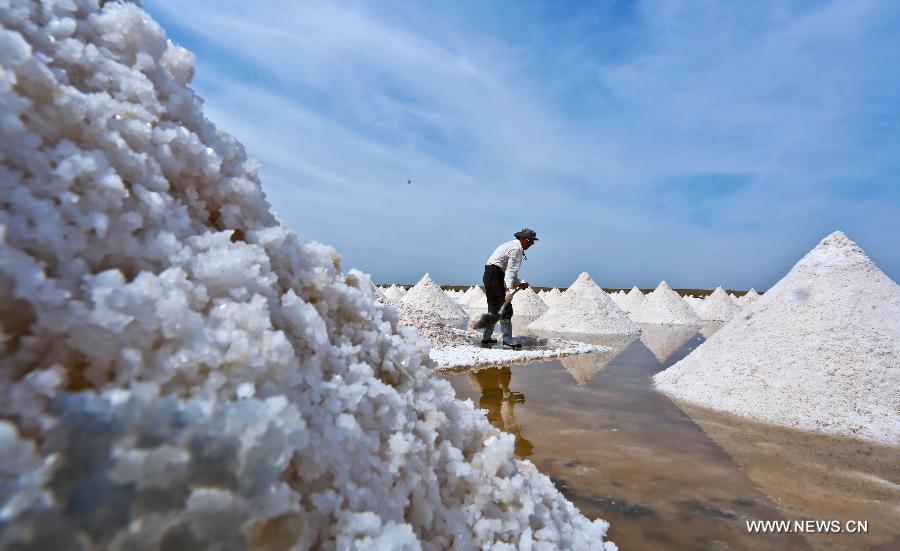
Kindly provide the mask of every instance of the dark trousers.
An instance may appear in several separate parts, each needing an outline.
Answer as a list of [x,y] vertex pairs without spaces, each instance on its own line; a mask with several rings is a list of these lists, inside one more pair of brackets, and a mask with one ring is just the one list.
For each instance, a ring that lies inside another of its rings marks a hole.
[[504,303],[506,293],[504,281],[505,274],[503,270],[494,265],[486,265],[483,278],[489,313],[496,314],[501,313],[501,319],[510,320],[513,315],[513,308],[511,303],[504,308],[502,312],[500,310]]

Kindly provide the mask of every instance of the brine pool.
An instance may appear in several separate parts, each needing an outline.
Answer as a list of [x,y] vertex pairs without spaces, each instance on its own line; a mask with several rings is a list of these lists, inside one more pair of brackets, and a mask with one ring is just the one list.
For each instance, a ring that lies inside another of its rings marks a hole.
[[[652,387],[651,376],[680,360],[718,328],[644,326],[640,339],[612,343],[616,352],[575,356],[540,363],[444,373],[460,399],[468,399],[484,410],[493,425],[516,436],[516,454],[535,463],[586,516],[610,521],[609,537],[623,549],[900,549],[900,449],[784,429],[673,402]],[[855,521],[866,522],[867,533],[751,533],[746,523],[758,520],[839,521],[842,529],[863,530]]]

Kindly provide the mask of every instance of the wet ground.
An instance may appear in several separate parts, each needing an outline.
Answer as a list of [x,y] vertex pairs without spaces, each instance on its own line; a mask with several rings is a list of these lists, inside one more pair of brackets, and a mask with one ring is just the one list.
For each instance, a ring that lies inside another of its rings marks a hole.
[[[534,462],[587,516],[611,522],[610,537],[623,549],[900,549],[900,448],[891,448],[783,429],[678,404],[652,389],[651,376],[685,356],[718,328],[714,326],[690,329],[649,326],[638,340],[610,342],[615,352],[585,355],[526,365],[446,374],[459,396],[486,410],[492,424],[515,435],[517,454]],[[746,522],[754,520],[809,520],[869,521],[867,534],[749,534]]]

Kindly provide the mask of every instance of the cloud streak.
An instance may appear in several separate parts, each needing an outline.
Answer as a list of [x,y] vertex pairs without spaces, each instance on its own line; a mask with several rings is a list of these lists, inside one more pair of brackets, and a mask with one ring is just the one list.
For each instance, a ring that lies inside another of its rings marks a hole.
[[536,226],[543,239],[529,259],[528,278],[539,283],[566,285],[583,269],[608,286],[653,285],[663,277],[676,286],[768,287],[820,238],[833,229],[844,229],[895,279],[900,275],[898,205],[900,84],[890,71],[900,63],[900,43],[891,30],[900,22],[900,8],[889,2],[836,2],[821,4],[648,2],[619,7],[569,9],[517,3],[515,8],[462,3],[441,7],[437,16],[400,4],[181,2],[157,0],[144,3],[175,39],[198,52],[197,87],[213,120],[242,140],[263,165],[264,188],[280,217],[305,237],[332,243],[354,264],[383,281],[414,281],[427,269],[443,282],[475,282],[484,258],[497,242],[522,225]]

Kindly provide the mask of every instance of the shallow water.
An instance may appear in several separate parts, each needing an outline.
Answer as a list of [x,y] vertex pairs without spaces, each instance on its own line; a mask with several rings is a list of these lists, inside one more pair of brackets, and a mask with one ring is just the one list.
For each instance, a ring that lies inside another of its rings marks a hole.
[[[469,399],[485,410],[493,425],[516,435],[516,454],[533,462],[588,516],[610,521],[610,538],[625,549],[900,549],[900,450],[782,429],[677,404],[652,388],[650,376],[683,358],[705,339],[698,329],[652,327],[637,340],[613,343],[617,350],[519,366],[446,374],[461,399]],[[746,520],[869,520],[868,534],[748,534]]]

